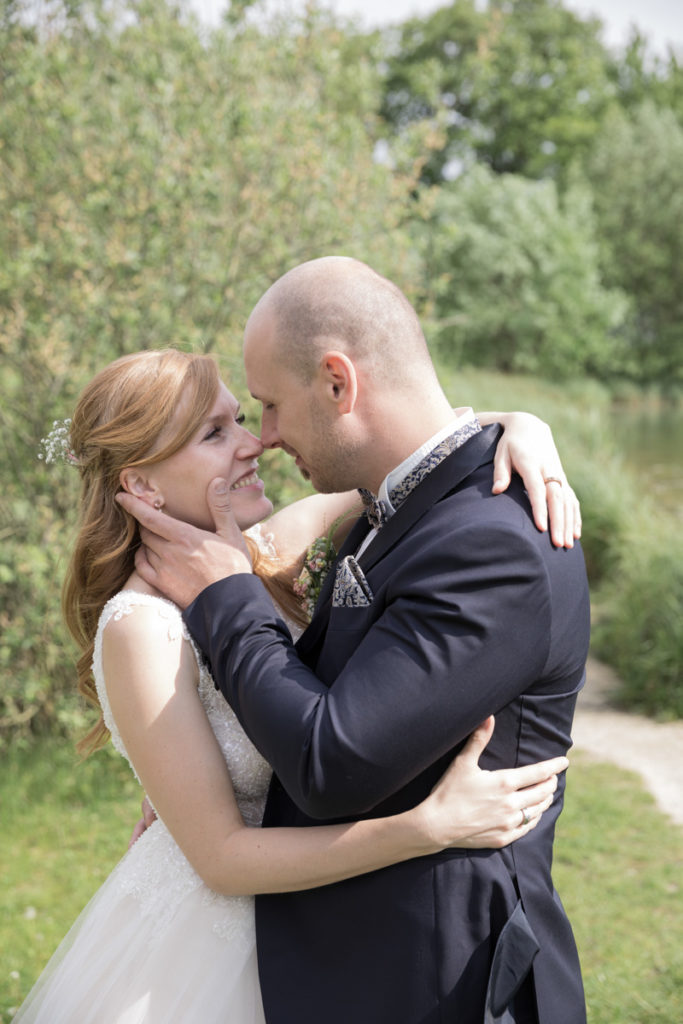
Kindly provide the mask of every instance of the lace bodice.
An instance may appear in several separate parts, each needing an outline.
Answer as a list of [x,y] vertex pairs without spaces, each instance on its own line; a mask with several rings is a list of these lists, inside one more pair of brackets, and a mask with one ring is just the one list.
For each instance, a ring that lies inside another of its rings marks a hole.
[[[144,832],[117,867],[110,880],[123,899],[132,899],[143,916],[154,921],[154,936],[161,938],[178,909],[190,895],[199,893],[204,908],[206,925],[221,938],[248,948],[253,936],[253,902],[251,897],[218,895],[205,886],[175,841],[162,820],[158,819]],[[199,669],[198,693],[229,770],[238,805],[245,823],[252,826],[260,825],[272,770],[246,736],[230,707],[215,687],[211,676],[190,636],[177,606],[165,599],[125,589],[111,598],[102,611],[96,636],[93,660],[93,672],[105,723],[110,731],[113,747],[126,758],[135,772],[112,714],[105,683],[102,661],[103,632],[110,620],[133,614],[142,606],[154,608],[166,623],[169,641],[182,636],[191,644]]]
[[246,823],[252,825],[260,824],[271,774],[270,768],[246,736],[230,707],[215,687],[211,676],[191,638],[177,606],[164,599],[134,591],[123,590],[109,600],[102,612],[96,637],[93,661],[93,672],[105,724],[110,731],[113,747],[126,758],[135,772],[112,715],[107,693],[102,666],[102,642],[104,630],[111,619],[119,620],[126,615],[134,614],[136,608],[143,606],[155,608],[166,623],[169,641],[183,636],[192,646],[199,668],[198,693],[228,766],[239,807]]

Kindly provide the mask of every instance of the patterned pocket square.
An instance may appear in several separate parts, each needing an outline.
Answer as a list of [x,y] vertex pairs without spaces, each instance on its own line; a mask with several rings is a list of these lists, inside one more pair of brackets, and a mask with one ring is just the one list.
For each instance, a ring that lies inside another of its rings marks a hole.
[[333,607],[366,607],[370,605],[373,599],[373,593],[360,567],[354,557],[349,555],[340,562],[337,568],[332,601]]

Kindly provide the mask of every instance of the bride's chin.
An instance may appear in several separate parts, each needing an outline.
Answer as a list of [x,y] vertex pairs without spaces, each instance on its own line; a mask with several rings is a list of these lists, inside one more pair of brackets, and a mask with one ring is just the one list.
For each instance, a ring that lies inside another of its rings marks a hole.
[[250,508],[243,511],[234,510],[237,523],[241,531],[246,530],[260,522],[272,514],[273,510],[273,503],[263,494],[255,504]]

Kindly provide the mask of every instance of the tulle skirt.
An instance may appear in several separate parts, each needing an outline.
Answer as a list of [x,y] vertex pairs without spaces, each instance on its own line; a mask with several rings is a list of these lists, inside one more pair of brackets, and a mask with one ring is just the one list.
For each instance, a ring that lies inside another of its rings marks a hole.
[[159,820],[140,838],[89,903],[55,953],[13,1021],[22,1024],[265,1024],[257,973],[253,900],[248,897],[220,897],[207,888],[200,880]]

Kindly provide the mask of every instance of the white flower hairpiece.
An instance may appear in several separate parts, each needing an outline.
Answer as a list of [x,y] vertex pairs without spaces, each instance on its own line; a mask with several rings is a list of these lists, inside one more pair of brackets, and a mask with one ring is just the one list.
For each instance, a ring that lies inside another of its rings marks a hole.
[[70,436],[71,418],[61,420],[55,420],[51,430],[46,437],[41,439],[38,459],[48,464],[59,461],[72,465],[78,465],[78,460],[71,447]]

